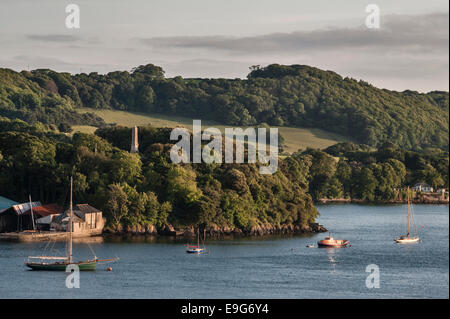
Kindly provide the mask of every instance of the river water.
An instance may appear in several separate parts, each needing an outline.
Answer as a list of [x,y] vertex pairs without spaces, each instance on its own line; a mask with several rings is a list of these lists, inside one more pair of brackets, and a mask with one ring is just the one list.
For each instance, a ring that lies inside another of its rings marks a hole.
[[[82,241],[74,245],[75,256],[82,258],[91,256],[90,246],[100,258],[119,257],[120,261],[110,264],[100,264],[95,272],[81,272],[79,289],[66,289],[66,273],[29,271],[23,264],[28,255],[40,255],[46,243],[23,244],[0,242],[0,298],[266,298],[449,298],[449,205],[414,205],[421,243],[413,245],[394,244],[393,238],[406,232],[406,205],[371,206],[367,205],[339,204],[318,206],[321,215],[318,221],[333,232],[333,236],[347,239],[352,243],[351,247],[340,249],[307,248],[306,244],[314,244],[327,234],[318,234],[303,236],[245,238],[205,241],[210,253],[206,255],[190,255],[185,253],[186,239],[148,238],[121,239],[114,237],[93,239],[89,245]],[[366,272],[367,265],[376,265],[379,270],[379,288],[366,288],[366,278],[372,273]],[[56,243],[53,249],[64,253],[64,243]],[[112,271],[106,271],[106,267],[112,267]]]

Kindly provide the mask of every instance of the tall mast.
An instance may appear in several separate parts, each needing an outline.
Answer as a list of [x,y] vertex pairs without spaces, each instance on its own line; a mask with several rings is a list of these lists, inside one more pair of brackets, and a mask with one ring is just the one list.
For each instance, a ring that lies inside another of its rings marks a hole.
[[73,213],[72,194],[72,188],[73,180],[71,176],[70,181],[70,208],[69,233],[69,264],[73,263],[72,262],[72,231],[73,217]]
[[35,226],[34,217],[32,203],[31,199],[31,195],[29,195],[30,208],[31,212],[31,216],[32,220],[33,230],[35,230]]
[[408,194],[407,192],[407,196],[408,212],[408,230],[407,234],[409,238],[410,232],[410,195],[409,186],[407,189]]

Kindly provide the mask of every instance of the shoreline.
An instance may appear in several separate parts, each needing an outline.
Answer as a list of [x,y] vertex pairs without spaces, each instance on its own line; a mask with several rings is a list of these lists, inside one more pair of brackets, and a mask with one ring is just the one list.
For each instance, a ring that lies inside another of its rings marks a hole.
[[[318,223],[311,223],[310,225],[302,226],[289,224],[283,225],[272,225],[268,224],[255,226],[248,230],[242,230],[238,228],[212,226],[208,226],[201,230],[200,233],[205,233],[208,238],[218,238],[234,236],[243,237],[255,237],[271,235],[280,235],[311,234],[327,232],[328,230],[322,225]],[[157,229],[152,225],[144,227],[142,226],[133,226],[115,230],[111,229],[106,229],[102,234],[124,236],[131,235],[146,235],[166,237],[196,237],[197,235],[196,229],[192,226],[180,227],[175,227],[171,225],[167,225],[161,229]]]
[[[207,237],[217,239],[224,238],[244,237],[255,238],[265,236],[294,235],[302,235],[323,233],[328,231],[324,226],[319,223],[311,223],[305,226],[289,224],[279,225],[263,224],[244,230],[238,228],[224,227],[215,225],[204,227],[199,231],[205,233]],[[115,229],[110,227],[104,228],[102,232],[98,233],[82,234],[76,234],[75,237],[80,240],[108,236],[120,237],[137,236],[169,237],[176,238],[192,238],[197,236],[197,232],[195,226],[189,226],[175,227],[169,224],[161,228],[157,229],[154,225],[120,226]],[[67,233],[63,232],[52,232],[45,231],[37,233],[25,232],[0,233],[0,241],[21,242],[40,242],[48,240],[63,241],[67,239]],[[402,200],[380,201],[370,201],[357,199],[343,198],[325,199],[316,200],[315,204],[321,205],[332,204],[352,204],[373,205],[406,204],[407,202]],[[450,205],[448,200],[416,200],[411,203],[416,204]]]
[[[62,231],[43,231],[29,232],[23,231],[25,232],[16,232],[0,233],[0,241],[21,242],[41,242],[54,240],[55,241],[66,241],[68,237],[68,232]],[[79,239],[93,238],[104,235],[102,232],[92,232],[88,233],[74,233],[73,238],[78,240]]]
[[[357,199],[345,198],[337,198],[333,199],[323,198],[314,201],[315,204],[344,203],[342,204],[364,204],[373,205],[382,204],[380,205],[387,204],[407,204],[407,200],[391,200],[373,201]],[[442,200],[442,199],[437,200],[423,199],[416,199],[411,201],[412,204],[424,204],[429,205],[427,204],[438,205],[449,205],[449,199]]]
[[[328,231],[326,228],[318,223],[313,223],[303,227],[296,225],[289,224],[283,225],[270,225],[270,224],[255,226],[248,230],[243,230],[236,228],[213,226],[209,226],[200,231],[205,233],[206,237],[216,239],[233,237],[253,237],[253,238],[266,236],[289,235],[314,234]],[[95,240],[95,238],[109,236],[119,237],[138,236],[168,237],[177,238],[195,238],[197,235],[196,229],[192,226],[180,227],[175,227],[168,225],[160,229],[156,229],[152,224],[147,226],[136,226],[122,227],[119,230],[105,229],[100,233],[80,234],[76,234],[75,238],[79,240]],[[68,232],[51,232],[45,231],[36,233],[24,232],[0,233],[0,241],[5,241],[23,243],[40,242],[52,240],[57,241],[66,241]]]

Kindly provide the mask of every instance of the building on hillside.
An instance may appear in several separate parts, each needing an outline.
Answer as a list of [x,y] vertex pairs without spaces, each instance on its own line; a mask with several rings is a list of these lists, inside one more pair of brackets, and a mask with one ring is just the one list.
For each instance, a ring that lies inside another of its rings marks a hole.
[[425,183],[421,182],[416,184],[412,187],[411,186],[411,190],[418,192],[427,193],[432,193],[433,191],[433,187]]

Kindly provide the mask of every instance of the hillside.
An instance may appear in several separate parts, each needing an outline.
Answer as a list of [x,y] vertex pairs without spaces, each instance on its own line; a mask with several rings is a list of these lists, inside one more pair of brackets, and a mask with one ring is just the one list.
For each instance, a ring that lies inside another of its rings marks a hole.
[[[146,125],[150,124],[154,127],[171,127],[182,126],[192,129],[192,118],[186,117],[155,114],[148,114],[114,110],[82,108],[76,111],[83,113],[90,112],[95,114],[102,118],[106,123],[114,123],[118,125],[130,127],[137,125]],[[342,136],[319,129],[312,128],[278,127],[280,135],[284,138],[283,148],[285,152],[292,153],[300,149],[315,148],[323,149],[332,145],[338,142],[345,142],[350,140]],[[97,128],[92,126],[78,126],[73,126],[73,132],[94,133]],[[211,126],[218,128],[224,133],[225,126],[214,121],[201,121],[204,128]]]
[[[12,119],[18,118],[27,122],[32,123],[40,122],[46,124],[58,124],[65,122],[72,124],[77,124],[94,125],[99,126],[104,124],[103,120],[91,113],[79,114],[74,109],[78,104],[65,95],[58,94],[58,90],[55,81],[48,79],[42,79],[38,76],[33,77],[34,82],[30,80],[31,72],[26,72],[18,73],[8,69],[0,69],[0,115]],[[62,84],[58,82],[62,89]]]
[[178,227],[204,225],[220,232],[243,232],[248,234],[293,231],[318,231],[313,224],[318,213],[312,201],[324,198],[349,198],[371,202],[396,200],[405,196],[405,187],[420,182],[427,182],[435,188],[443,187],[448,188],[448,153],[435,148],[420,152],[405,151],[390,143],[386,143],[376,151],[366,145],[347,143],[336,144],[324,150],[310,149],[280,158],[278,170],[274,175],[263,175],[259,173],[258,164],[186,164],[178,165],[171,163],[169,152],[172,144],[169,138],[171,128],[139,127],[140,154],[129,154],[131,128],[119,126],[99,128],[95,134],[76,133],[72,136],[47,129],[37,124],[31,125],[18,119],[12,120],[0,118],[0,194],[19,202],[27,201],[29,195],[45,203],[68,203],[68,176],[74,176],[74,197],[76,202],[86,202],[104,211],[110,230],[156,229],[162,232],[168,224]]
[[[88,107],[98,109],[108,109],[175,116],[192,117],[215,121],[227,125],[249,126],[266,123],[270,125],[307,128],[319,128],[351,138],[357,142],[376,147],[386,142],[392,142],[406,149],[418,150],[430,147],[448,149],[449,107],[449,92],[432,92],[425,94],[411,91],[397,92],[377,88],[365,82],[342,77],[336,73],[302,65],[283,66],[274,64],[264,68],[254,67],[246,79],[201,79],[165,78],[163,69],[151,64],[134,68],[131,72],[117,71],[102,75],[95,73],[73,75],[46,70],[37,70],[19,73],[4,69],[0,69],[0,78],[7,76],[7,81],[0,81],[0,115],[11,118],[18,117],[30,122],[38,120],[44,122],[66,121],[70,124],[80,124],[80,118],[68,116],[59,117],[41,116],[58,107],[70,116],[72,108]],[[102,126],[100,121],[93,126]],[[93,125],[87,121],[83,125]]]
[[163,230],[168,224],[178,227],[204,225],[230,231],[251,232],[258,228],[271,226],[299,231],[311,231],[318,212],[304,186],[297,182],[304,179],[304,171],[300,165],[293,162],[280,162],[280,169],[273,175],[261,175],[256,164],[194,164],[176,165],[170,162],[169,128],[140,127],[140,154],[129,154],[129,138],[131,130],[125,127],[106,127],[98,130],[97,135],[77,133],[72,137],[39,128],[18,120],[0,119],[0,195],[22,202],[27,201],[29,195],[46,203],[58,202],[63,204],[68,202],[68,176],[74,176],[74,201],[80,203],[86,202],[102,210],[108,222],[107,227],[113,230],[148,228]]

